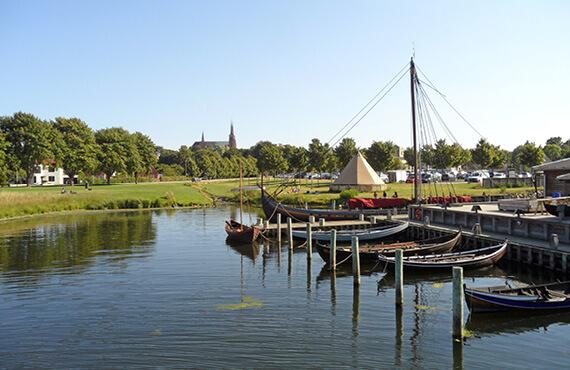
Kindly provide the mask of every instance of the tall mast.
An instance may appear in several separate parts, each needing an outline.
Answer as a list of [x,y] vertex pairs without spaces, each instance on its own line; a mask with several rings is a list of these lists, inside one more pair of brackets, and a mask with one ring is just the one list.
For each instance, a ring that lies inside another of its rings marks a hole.
[[240,159],[240,184],[239,182],[240,190],[240,230],[243,226],[243,210],[242,212],[243,204],[243,172],[242,163]]
[[412,56],[410,63],[410,78],[411,100],[412,122],[413,139],[414,173],[414,203],[421,203],[421,190],[420,167],[420,160],[418,148],[417,138],[416,115],[416,103],[415,94],[416,80],[417,78],[415,66]]

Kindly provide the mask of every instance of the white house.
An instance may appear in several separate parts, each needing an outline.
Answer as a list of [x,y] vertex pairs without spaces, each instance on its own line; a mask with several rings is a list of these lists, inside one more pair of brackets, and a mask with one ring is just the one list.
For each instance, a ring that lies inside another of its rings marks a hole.
[[[69,176],[65,174],[63,168],[56,168],[41,164],[37,167],[36,171],[33,176],[33,185],[63,185],[69,183]],[[74,178],[74,183],[77,184],[78,182],[78,178],[76,175]]]

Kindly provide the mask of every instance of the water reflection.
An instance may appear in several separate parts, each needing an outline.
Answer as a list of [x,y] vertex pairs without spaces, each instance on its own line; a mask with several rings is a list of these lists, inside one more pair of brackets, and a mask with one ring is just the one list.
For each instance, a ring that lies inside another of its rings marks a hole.
[[546,313],[534,313],[531,315],[527,312],[500,312],[496,313],[489,313],[469,315],[465,328],[473,332],[478,337],[498,335],[506,333],[519,334],[526,332],[548,331],[548,328],[552,325],[566,325],[570,324],[570,312]]
[[67,272],[77,272],[93,263],[95,255],[108,255],[115,263],[129,257],[140,257],[148,255],[152,250],[154,241],[156,237],[156,228],[152,221],[152,213],[146,212],[128,212],[124,213],[109,213],[95,214],[81,217],[73,216],[58,217],[56,222],[49,219],[39,219],[32,222],[2,224],[0,230],[2,234],[0,241],[0,271],[23,274],[32,273],[36,275],[48,272],[53,269],[70,268]]
[[396,312],[395,316],[396,320],[395,346],[395,352],[394,350],[395,359],[394,364],[399,367],[402,363],[402,349],[404,333],[403,310],[401,306],[395,306]]
[[255,262],[261,251],[262,246],[256,242],[252,243],[248,243],[238,242],[226,239],[226,243],[231,249],[235,251],[241,255],[246,257],[250,259],[255,263]]

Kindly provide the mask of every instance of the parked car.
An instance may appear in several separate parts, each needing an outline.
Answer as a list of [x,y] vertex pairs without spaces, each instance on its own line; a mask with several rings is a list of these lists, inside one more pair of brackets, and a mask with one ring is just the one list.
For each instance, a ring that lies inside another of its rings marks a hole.
[[523,172],[519,173],[517,177],[522,178],[531,178],[532,176],[532,174],[528,172]]
[[431,173],[422,173],[421,176],[421,182],[423,183],[436,182],[435,178],[433,177]]
[[404,182],[409,183],[414,183],[415,175],[413,174],[409,174],[407,177],[406,181]]
[[446,172],[442,174],[441,180],[443,181],[450,182],[455,181],[457,180],[457,176],[454,173],[450,172]]
[[473,172],[467,177],[466,181],[470,183],[482,183],[483,178],[485,178],[489,177],[488,174],[485,173],[481,171],[475,171],[477,172]]
[[499,172],[493,172],[491,176],[493,178],[499,179],[500,178],[505,178],[507,177],[505,173]]
[[377,172],[377,173],[380,178],[384,183],[388,183],[390,182],[389,179],[388,175],[382,172]]

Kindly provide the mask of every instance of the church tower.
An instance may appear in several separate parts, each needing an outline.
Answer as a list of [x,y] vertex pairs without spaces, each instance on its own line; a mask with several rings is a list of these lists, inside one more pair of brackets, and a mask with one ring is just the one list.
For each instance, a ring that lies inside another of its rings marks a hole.
[[232,149],[236,149],[237,147],[236,138],[234,132],[233,122],[231,122],[231,125],[229,139],[229,148]]

